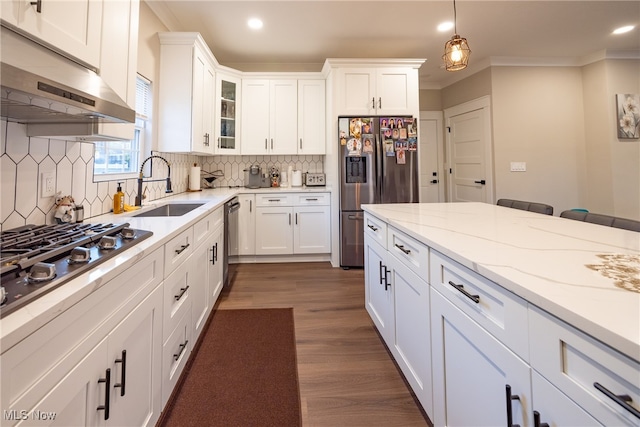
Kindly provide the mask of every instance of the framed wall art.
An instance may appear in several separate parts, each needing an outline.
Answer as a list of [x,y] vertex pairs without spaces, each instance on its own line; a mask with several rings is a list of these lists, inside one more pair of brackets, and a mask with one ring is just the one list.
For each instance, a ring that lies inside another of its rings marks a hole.
[[617,116],[617,135],[619,139],[640,139],[640,95],[636,94],[616,94]]

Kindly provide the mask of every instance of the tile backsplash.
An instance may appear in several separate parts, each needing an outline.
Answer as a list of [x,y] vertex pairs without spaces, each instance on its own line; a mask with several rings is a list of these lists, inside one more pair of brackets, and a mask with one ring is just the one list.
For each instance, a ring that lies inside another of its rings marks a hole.
[[[93,182],[94,147],[92,143],[30,137],[26,136],[26,125],[0,120],[0,229],[5,230],[28,224],[49,224],[55,222],[53,216],[54,197],[41,197],[40,178],[42,172],[53,172],[55,176],[55,189],[65,195],[71,195],[77,204],[83,205],[86,218],[108,213],[113,208],[113,197],[117,188],[117,181]],[[324,156],[200,156],[185,154],[152,152],[167,159],[171,166],[172,195],[187,191],[190,168],[195,163],[202,167],[204,177],[209,172],[223,175],[213,182],[214,187],[243,186],[244,169],[255,163],[260,164],[265,171],[274,166],[284,170],[290,165],[305,172],[324,172]],[[144,201],[152,201],[168,196],[165,192],[165,181],[145,183],[147,197]],[[137,179],[122,180],[126,204],[133,204],[137,191]],[[167,173],[165,163],[153,159],[153,179],[165,178]],[[207,183],[203,180],[200,188],[207,188]]]

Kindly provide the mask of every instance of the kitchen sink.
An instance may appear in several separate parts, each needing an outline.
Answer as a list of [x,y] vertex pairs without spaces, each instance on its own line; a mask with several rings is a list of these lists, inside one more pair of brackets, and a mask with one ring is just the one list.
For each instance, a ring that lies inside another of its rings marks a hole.
[[184,215],[199,207],[204,205],[204,203],[170,203],[152,209],[147,211],[144,211],[132,216],[139,217],[157,217],[180,216]]

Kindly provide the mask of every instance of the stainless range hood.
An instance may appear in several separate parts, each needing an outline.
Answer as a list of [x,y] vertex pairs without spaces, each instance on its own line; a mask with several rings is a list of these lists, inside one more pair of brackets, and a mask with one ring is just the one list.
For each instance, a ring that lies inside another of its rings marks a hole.
[[0,71],[1,89],[1,116],[9,121],[32,124],[34,128],[45,124],[64,125],[73,130],[70,134],[92,134],[101,123],[135,123],[135,113],[103,80],[97,73],[2,26],[0,35],[1,41]]

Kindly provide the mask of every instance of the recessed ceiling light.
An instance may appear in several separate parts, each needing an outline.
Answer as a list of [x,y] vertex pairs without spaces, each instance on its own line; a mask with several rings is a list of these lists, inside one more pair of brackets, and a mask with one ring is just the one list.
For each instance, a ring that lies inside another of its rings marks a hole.
[[626,33],[631,31],[636,27],[632,25],[628,25],[630,26],[625,26],[618,28],[613,31],[613,34],[621,34]]
[[250,28],[255,30],[260,29],[263,27],[263,21],[257,18],[252,18],[248,20],[248,25]]
[[453,27],[454,29],[454,23],[449,21],[441,23],[437,26],[437,30],[441,32],[445,32],[451,30]]

